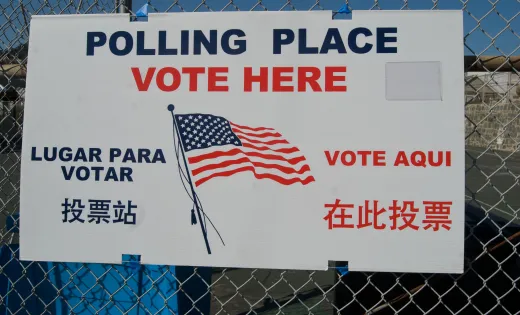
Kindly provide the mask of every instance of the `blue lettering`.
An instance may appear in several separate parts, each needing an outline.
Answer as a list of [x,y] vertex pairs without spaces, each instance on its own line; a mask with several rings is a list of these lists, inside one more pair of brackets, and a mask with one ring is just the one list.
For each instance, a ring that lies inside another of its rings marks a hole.
[[236,40],[235,39],[234,44],[238,47],[234,49],[230,47],[230,37],[234,35],[235,35],[240,38],[245,36],[245,34],[242,30],[238,29],[230,29],[232,30],[227,30],[222,36],[221,45],[223,50],[226,54],[233,55],[237,55],[242,53],[246,51],[246,40]]
[[203,46],[210,55],[214,55],[217,54],[217,30],[210,30],[210,39],[208,40],[207,38],[201,30],[194,30],[194,55],[200,55],[201,53],[201,46]]
[[120,157],[121,155],[121,150],[117,148],[111,148],[110,151],[110,162],[114,162],[115,158],[116,157]]
[[87,162],[102,162],[100,157],[101,153],[101,148],[89,148],[87,153],[87,149],[79,147],[76,151],[69,147],[63,147],[59,149],[55,147],[44,147],[43,152],[43,159],[38,153],[36,147],[31,147],[31,160],[36,161],[43,161],[43,160],[51,162],[57,159],[63,162],[78,161]]
[[120,172],[120,181],[125,181],[125,180],[129,182],[133,182],[133,180],[131,176],[132,174],[132,169],[127,167],[121,167]]
[[[84,166],[79,166],[76,172],[76,176],[78,180],[83,181],[87,180],[90,176],[90,172],[89,168]],[[84,174],[84,175],[81,174],[82,170]]]
[[[118,56],[123,56],[129,54],[133,47],[133,38],[128,32],[124,31],[118,31],[111,35],[109,42],[110,51],[115,55]],[[124,45],[123,49],[119,49],[117,46],[117,41],[120,37],[124,39]]]
[[72,149],[68,147],[63,147],[65,148],[61,148],[59,152],[59,159],[62,161],[67,162],[72,160]]
[[189,42],[190,44],[189,37],[189,31],[185,30],[184,30],[182,31],[181,32],[181,55],[189,55]]
[[157,149],[155,152],[152,163],[157,163],[155,162],[159,161],[163,163],[166,163],[165,158],[161,149]]
[[67,166],[60,166],[64,177],[67,181],[72,179],[73,175],[80,181],[85,181],[91,178],[91,173],[94,173],[94,180],[97,181],[103,180],[104,181],[122,181],[133,182],[132,173],[132,169],[128,167],[121,167],[119,170],[119,176],[117,170],[113,167],[108,167],[105,175],[103,172],[105,168],[101,166],[94,166],[90,167],[84,166],[80,166],[76,168],[75,166],[65,167]]
[[94,171],[95,177],[95,181],[99,181],[100,177],[100,171],[104,170],[104,167],[91,167],[91,170]]
[[133,150],[129,149],[128,149],[125,154],[122,160],[123,163],[125,163],[129,160],[134,163],[136,162],[135,155],[134,157]]
[[[335,49],[338,53],[343,54],[347,53],[347,45],[349,50],[356,54],[365,54],[371,51],[377,44],[377,53],[397,53],[397,47],[386,47],[385,43],[397,42],[397,37],[389,34],[397,34],[397,28],[377,28],[377,40],[371,42],[367,39],[375,34],[367,27],[358,27],[348,31],[348,36],[343,39],[339,28],[329,28],[326,33],[320,46],[313,46],[308,44],[307,37],[308,33],[306,28],[298,29],[298,54],[326,54]],[[295,40],[295,35],[292,29],[273,29],[273,54],[281,54],[282,46],[292,44]],[[358,43],[358,39],[361,35],[365,37],[366,41],[362,44]]]
[[[180,46],[168,46],[168,41],[167,30],[162,30],[158,31],[158,38],[156,43],[146,43],[146,31],[135,31],[135,33],[126,31],[117,31],[111,34],[107,34],[103,32],[87,32],[87,39],[86,48],[88,56],[94,56],[96,47],[101,47],[107,45],[111,53],[115,56],[125,56],[134,53],[138,56],[148,56],[159,55],[163,56],[178,55],[201,55],[205,50],[208,55],[217,55],[219,49],[222,49],[223,53],[231,55],[238,55],[244,53],[247,49],[246,33],[240,29],[230,29],[223,32],[219,39],[219,31],[215,29],[210,30],[180,30]],[[294,33],[292,37],[290,41],[294,41]]]
[[[87,56],[93,56],[97,47],[105,46],[107,42],[111,53],[116,56],[124,56],[130,54],[135,47],[135,54],[148,56],[155,55],[201,55],[205,50],[208,55],[217,55],[219,47],[227,55],[238,55],[244,53],[247,49],[246,33],[240,29],[231,29],[224,31],[219,39],[217,29],[211,30],[180,30],[180,46],[168,47],[166,30],[158,30],[158,40],[155,47],[151,46],[146,47],[145,31],[135,31],[136,38],[130,33],[126,31],[117,31],[109,36],[103,32],[87,32]],[[310,45],[307,38],[308,33],[306,28],[299,28],[296,36],[294,29],[273,29],[273,55],[282,54],[282,46],[288,46],[298,41],[298,54],[326,54],[334,50],[341,54],[345,54],[349,50],[357,54],[365,54],[369,52],[376,46],[378,53],[397,53],[397,47],[388,47],[388,43],[397,43],[397,27],[387,27],[377,28],[374,33],[370,29],[363,27],[358,27],[348,31],[348,37],[342,37],[339,28],[329,28],[326,33],[320,46]],[[375,34],[376,39],[358,45],[358,39],[362,34],[367,39]]]
[[177,49],[173,48],[167,48],[166,45],[167,47],[166,40],[167,42],[166,35],[167,35],[166,31],[159,31],[159,49],[158,51],[159,55],[177,55]]
[[44,159],[47,161],[54,161],[56,159],[57,155],[57,148],[55,147],[52,148],[52,154],[50,154],[49,149],[50,148],[46,147],[44,149]]
[[150,156],[150,150],[148,149],[138,149],[139,163],[142,163],[142,160],[144,160],[147,162],[145,163],[150,163],[149,154]]
[[65,166],[61,166],[62,172],[64,176],[65,180],[70,180],[74,171],[75,167],[73,166],[70,167],[70,171],[67,171],[67,167]]
[[101,32],[87,32],[87,56],[93,56],[94,54],[94,48],[96,47],[100,47],[106,44],[107,37],[105,33]]
[[155,49],[151,48],[145,48],[145,35],[144,31],[138,31],[137,34],[137,55],[155,55]]
[[106,175],[105,180],[106,181],[112,180],[117,181],[118,181],[117,173],[113,167],[109,167],[109,168]]
[[307,30],[305,29],[299,29],[298,38],[299,36],[299,46],[298,48],[299,54],[316,54],[320,53],[318,47],[307,47],[307,37],[306,39],[307,34]]
[[396,36],[392,37],[387,37],[386,34],[388,33],[392,34],[396,34],[397,33],[397,29],[398,28],[395,27],[391,28],[377,28],[377,53],[397,53],[397,47],[387,47],[386,48],[385,43],[397,42],[397,38]]
[[74,162],[80,161],[85,162],[87,162],[88,161],[86,156],[85,151],[83,148],[78,148],[78,149],[76,153],[76,157],[75,155]]
[[42,157],[38,157],[36,153],[37,152],[36,147],[32,147],[31,156],[31,160],[34,161],[42,161]]
[[101,155],[101,149],[99,148],[90,148],[89,151],[89,162],[93,162],[95,159],[97,162],[101,162],[100,153]]
[[329,50],[330,50],[334,49],[338,51],[338,53],[347,53],[345,46],[338,29],[336,28],[329,28],[326,35],[322,46],[320,52],[320,54],[327,54]]
[[369,29],[365,28],[355,28],[349,33],[348,38],[348,44],[351,51],[355,53],[362,54],[368,53],[371,49],[372,49],[373,45],[369,43],[366,43],[363,47],[359,47],[357,44],[357,35],[362,34],[368,37],[372,35],[372,33]]
[[[281,54],[281,46],[284,45],[288,45],[294,42],[295,37],[294,32],[290,29],[274,29],[273,32],[273,54]],[[284,40],[281,36],[285,36]]]

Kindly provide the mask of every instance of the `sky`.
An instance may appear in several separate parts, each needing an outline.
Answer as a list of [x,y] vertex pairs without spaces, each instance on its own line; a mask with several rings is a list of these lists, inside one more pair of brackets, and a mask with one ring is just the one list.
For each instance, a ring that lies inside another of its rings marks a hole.
[[[464,10],[465,55],[520,55],[520,2],[516,0],[367,0],[347,0],[349,7],[352,11],[373,9],[392,10],[429,10],[433,9],[444,10]],[[114,12],[114,0],[0,0],[0,50],[24,43],[27,39],[27,33],[24,29],[25,24],[20,3],[23,3],[29,22],[31,14],[57,14],[61,12],[68,14],[75,14],[80,3],[81,7],[79,11],[91,13]],[[291,0],[287,6],[287,0],[233,0],[234,4],[242,11],[249,11],[255,6],[255,10],[308,10],[312,8],[316,10],[329,10],[336,11],[346,2],[342,0]],[[149,12],[206,11],[237,10],[232,6],[227,6],[231,0],[149,0],[150,7]],[[132,10],[135,12],[148,1],[146,0],[133,0]],[[339,14],[335,18],[349,18],[349,15]]]

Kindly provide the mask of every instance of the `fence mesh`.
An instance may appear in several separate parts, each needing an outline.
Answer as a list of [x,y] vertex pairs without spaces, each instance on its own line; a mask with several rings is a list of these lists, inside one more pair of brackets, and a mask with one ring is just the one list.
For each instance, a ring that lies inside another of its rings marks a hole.
[[[337,11],[345,2],[354,15],[356,10],[427,10],[462,9],[464,13],[466,84],[466,187],[465,272],[461,275],[375,273],[345,272],[336,267],[324,272],[255,269],[177,268],[165,266],[142,266],[129,263],[117,265],[22,262],[18,260],[18,224],[20,156],[29,23],[32,15],[110,13],[129,11],[134,14],[145,2],[114,2],[106,0],[0,0],[0,312],[8,314],[170,314],[177,311],[183,314],[482,314],[520,314],[520,292],[517,284],[520,276],[520,261],[518,251],[520,192],[519,185],[520,163],[519,145],[520,137],[520,79],[516,57],[520,42],[519,2],[515,0],[452,0],[448,1],[376,0],[339,1],[335,0],[149,0],[150,12],[222,11],[239,10],[334,10],[334,18],[341,19],[349,16]],[[432,126],[441,126],[441,122],[432,122]]]

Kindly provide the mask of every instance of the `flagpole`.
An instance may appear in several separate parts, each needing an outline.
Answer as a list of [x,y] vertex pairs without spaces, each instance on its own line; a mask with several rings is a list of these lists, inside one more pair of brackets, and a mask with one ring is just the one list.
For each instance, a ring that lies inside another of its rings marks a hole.
[[177,134],[177,137],[181,143],[180,147],[186,170],[188,180],[192,193],[193,201],[194,201],[202,232],[205,242],[208,254],[211,254],[211,251],[206,232],[204,228],[200,210],[196,195],[191,178],[186,159],[182,142],[173,112],[175,108],[173,104],[169,104],[167,108],[172,113],[172,117],[174,126],[175,133]]

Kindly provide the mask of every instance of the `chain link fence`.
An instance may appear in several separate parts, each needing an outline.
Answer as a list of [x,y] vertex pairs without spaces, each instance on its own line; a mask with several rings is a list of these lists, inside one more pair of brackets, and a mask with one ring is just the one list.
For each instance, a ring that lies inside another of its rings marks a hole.
[[[518,63],[520,3],[515,0],[451,0],[447,1],[407,0],[234,0],[152,0],[148,2],[151,12],[225,11],[238,10],[332,10],[336,19],[348,18],[349,14],[336,13],[345,2],[354,15],[356,10],[426,10],[463,9],[464,15],[466,83],[466,212],[465,272],[461,275],[375,273],[344,272],[339,262],[327,272],[174,267],[160,266],[81,264],[22,262],[18,260],[18,223],[20,156],[29,23],[32,15],[111,13],[135,13],[145,1],[124,2],[104,0],[0,0],[0,312],[9,314],[266,314],[520,314],[520,291],[517,283],[520,276],[520,258],[518,254],[520,194],[519,178],[520,170],[520,80]],[[432,126],[442,127],[442,122],[432,122]]]

